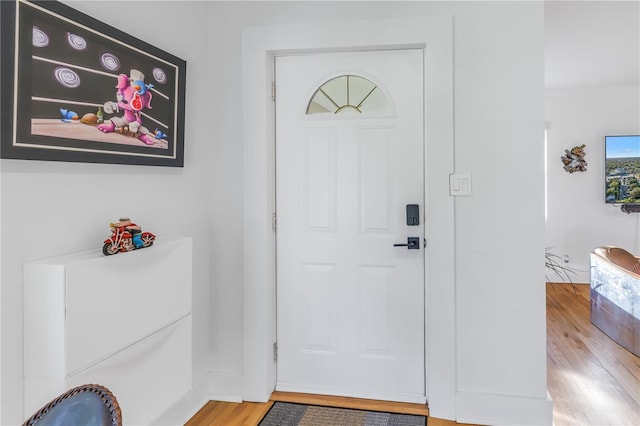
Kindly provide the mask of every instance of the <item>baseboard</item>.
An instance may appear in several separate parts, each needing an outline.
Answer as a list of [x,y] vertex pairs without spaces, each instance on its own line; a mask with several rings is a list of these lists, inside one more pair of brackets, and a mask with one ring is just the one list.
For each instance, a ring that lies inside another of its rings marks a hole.
[[211,400],[231,402],[243,402],[243,375],[239,373],[219,372],[214,371],[209,373],[210,383],[209,399]]
[[211,400],[232,402],[242,402],[242,386],[243,380],[242,375],[233,373],[215,372],[208,372],[193,384],[192,388],[183,397],[170,407],[155,420],[150,424],[154,426],[164,426],[183,425],[197,413],[205,404]]
[[506,395],[502,395],[468,392],[458,392],[456,396],[456,422],[461,423],[484,424],[533,425],[553,425],[552,399],[547,392],[546,398],[540,398]]
[[209,401],[209,375],[207,374],[194,383],[189,391],[179,400],[170,407],[150,424],[154,426],[166,426],[183,425],[201,409]]

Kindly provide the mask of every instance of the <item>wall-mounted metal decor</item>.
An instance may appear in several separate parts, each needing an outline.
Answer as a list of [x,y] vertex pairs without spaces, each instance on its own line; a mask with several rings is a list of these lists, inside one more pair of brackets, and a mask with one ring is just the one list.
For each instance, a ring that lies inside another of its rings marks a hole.
[[586,154],[584,150],[585,148],[585,144],[581,144],[583,145],[573,147],[571,150],[565,150],[565,155],[562,156],[561,159],[564,165],[564,170],[570,173],[577,172],[583,172],[587,170],[587,163],[584,158]]
[[1,158],[167,166],[182,167],[184,147],[185,61],[61,3],[53,1],[2,0],[0,4],[1,25],[0,148]]

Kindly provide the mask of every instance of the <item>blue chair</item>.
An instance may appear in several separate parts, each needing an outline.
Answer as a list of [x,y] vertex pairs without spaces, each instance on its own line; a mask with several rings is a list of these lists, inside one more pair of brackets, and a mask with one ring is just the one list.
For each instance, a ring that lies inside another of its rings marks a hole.
[[21,426],[29,426],[33,425],[42,426],[122,426],[122,419],[120,407],[115,397],[110,390],[103,386],[94,384],[87,384],[71,389],[50,402],[35,413]]

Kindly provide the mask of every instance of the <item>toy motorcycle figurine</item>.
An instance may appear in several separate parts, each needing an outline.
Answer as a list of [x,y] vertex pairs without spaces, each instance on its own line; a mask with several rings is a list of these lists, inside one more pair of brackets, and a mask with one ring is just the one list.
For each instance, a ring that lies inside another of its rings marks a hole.
[[106,256],[115,254],[119,252],[126,252],[141,248],[150,247],[153,243],[156,237],[155,235],[149,232],[142,232],[140,227],[130,222],[129,218],[124,218],[116,223],[110,223],[112,233],[111,237],[104,241],[103,254]]

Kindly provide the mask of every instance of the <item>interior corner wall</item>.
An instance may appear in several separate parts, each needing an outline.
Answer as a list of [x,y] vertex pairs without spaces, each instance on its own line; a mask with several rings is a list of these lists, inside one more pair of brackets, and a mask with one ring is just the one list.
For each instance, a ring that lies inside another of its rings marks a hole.
[[[110,235],[109,223],[124,215],[129,216],[146,230],[157,233],[159,246],[164,236],[193,236],[193,301],[192,305],[193,337],[192,360],[194,381],[206,375],[210,366],[211,323],[210,319],[211,269],[226,270],[237,263],[217,247],[226,242],[234,252],[234,239],[225,234],[234,232],[233,226],[218,221],[228,216],[224,204],[217,203],[218,196],[223,200],[233,197],[233,192],[241,190],[237,181],[229,182],[227,188],[220,182],[212,183],[214,169],[225,168],[230,158],[216,157],[218,137],[212,130],[218,127],[217,116],[211,110],[222,106],[211,105],[210,97],[201,95],[204,89],[213,91],[208,54],[208,40],[202,35],[208,25],[209,5],[203,2],[168,1],[164,2],[64,1],[70,6],[187,61],[185,152],[185,168],[11,160],[1,160],[1,217],[1,281],[1,388],[2,426],[23,423],[23,318],[22,265],[26,262],[87,250],[101,249],[104,239]],[[98,330],[107,340],[109,330]],[[144,316],[144,305],[139,312]],[[148,298],[153,303],[153,293]]]
[[[605,199],[604,135],[640,135],[640,86],[628,87],[612,87],[548,89],[545,96],[545,119],[547,123],[547,177],[548,197],[545,246],[551,248],[551,252],[569,260],[567,265],[576,270],[576,275],[570,274],[571,280],[578,283],[590,283],[590,261],[589,254],[596,246],[611,245],[622,247],[640,256],[640,215],[623,213],[619,206],[607,205]],[[561,159],[565,151],[585,143],[587,171],[570,173],[565,171]],[[549,281],[561,281],[565,280],[548,272]]]

